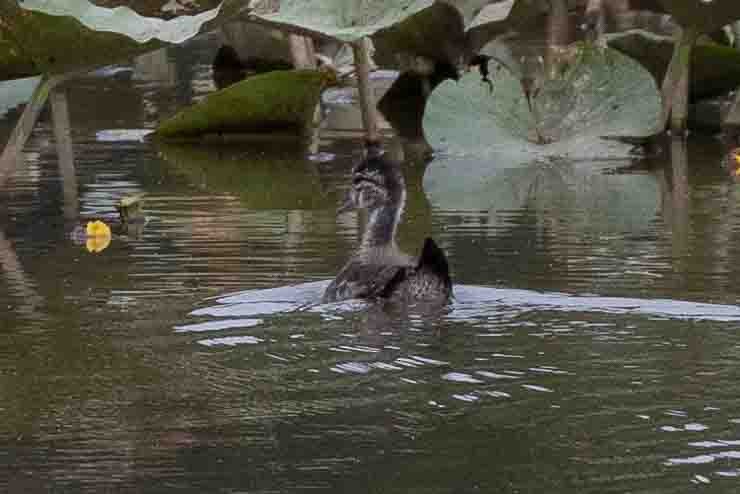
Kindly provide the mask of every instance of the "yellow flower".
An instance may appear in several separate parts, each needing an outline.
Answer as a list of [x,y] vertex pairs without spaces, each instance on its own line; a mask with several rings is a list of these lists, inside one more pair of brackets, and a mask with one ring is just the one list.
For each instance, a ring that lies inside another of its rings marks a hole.
[[86,228],[86,232],[88,237],[93,237],[104,236],[111,237],[111,231],[107,224],[99,220],[87,222]]
[[108,247],[111,241],[111,231],[108,225],[101,221],[97,220],[96,221],[88,222],[86,226],[86,231],[87,235],[86,246],[87,250],[92,253],[99,253]]
[[736,177],[740,177],[740,148],[735,148],[737,149],[733,149],[730,153],[734,161],[734,166],[733,173]]

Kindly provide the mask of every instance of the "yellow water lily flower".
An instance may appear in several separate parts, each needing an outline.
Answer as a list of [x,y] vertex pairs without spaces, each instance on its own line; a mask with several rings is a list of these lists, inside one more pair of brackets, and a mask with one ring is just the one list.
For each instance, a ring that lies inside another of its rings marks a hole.
[[109,226],[100,220],[87,222],[86,231],[87,236],[86,245],[87,250],[92,253],[99,253],[108,247],[111,241],[111,231]]
[[88,237],[93,237],[104,236],[111,237],[111,231],[108,225],[100,220],[93,221],[87,222],[86,227],[86,232]]
[[740,177],[740,148],[736,148],[730,151],[730,155],[733,161],[729,164],[733,165],[732,174],[737,177]]

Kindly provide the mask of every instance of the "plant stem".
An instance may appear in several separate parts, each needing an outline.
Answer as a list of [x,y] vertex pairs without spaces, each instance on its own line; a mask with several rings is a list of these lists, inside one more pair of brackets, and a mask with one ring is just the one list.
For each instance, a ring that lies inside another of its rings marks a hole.
[[688,27],[683,30],[675,44],[673,55],[666,73],[661,90],[663,101],[661,120],[662,128],[666,127],[670,117],[670,127],[673,132],[682,133],[686,130],[686,125],[688,114],[691,54],[698,35],[695,29]]
[[377,110],[369,80],[369,68],[370,64],[367,46],[368,40],[363,38],[352,44],[353,48],[358,84],[358,89],[364,127],[367,141],[379,141],[379,136]]

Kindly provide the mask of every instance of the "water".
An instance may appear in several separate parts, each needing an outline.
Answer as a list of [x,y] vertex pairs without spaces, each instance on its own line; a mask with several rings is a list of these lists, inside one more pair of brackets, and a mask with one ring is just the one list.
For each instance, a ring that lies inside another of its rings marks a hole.
[[[53,136],[60,113],[42,115],[15,171],[0,192],[0,484],[5,492],[549,492],[735,492],[740,474],[740,343],[738,186],[720,164],[725,151],[717,140],[696,138],[628,174],[574,171],[567,165],[537,175],[536,196],[472,197],[491,206],[471,210],[432,202],[422,187],[423,165],[406,166],[409,197],[400,242],[405,251],[416,252],[427,234],[433,235],[448,254],[456,283],[454,301],[445,314],[406,313],[357,302],[321,306],[318,298],[360,237],[362,218],[336,214],[358,146],[353,140],[323,140],[314,155],[298,146],[164,147],[140,141],[138,130],[213,89],[206,62],[214,47],[204,42],[172,52],[162,65],[110,71],[64,83],[71,143]],[[96,255],[70,239],[70,231],[89,218],[111,215],[120,196],[146,191],[146,225],[115,234],[109,246]],[[14,117],[11,112],[0,127],[7,136]],[[582,185],[584,174],[600,193]]]

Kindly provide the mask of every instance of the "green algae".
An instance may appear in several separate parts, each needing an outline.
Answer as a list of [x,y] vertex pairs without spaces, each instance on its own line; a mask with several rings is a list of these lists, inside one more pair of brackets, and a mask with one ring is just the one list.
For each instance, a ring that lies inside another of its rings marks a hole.
[[313,70],[290,70],[288,71],[275,71],[254,76],[219,91],[213,93],[197,104],[184,109],[172,117],[162,122],[155,132],[155,137],[166,139],[191,138],[210,134],[253,133],[284,131],[299,135],[309,128],[326,78],[324,73]]

